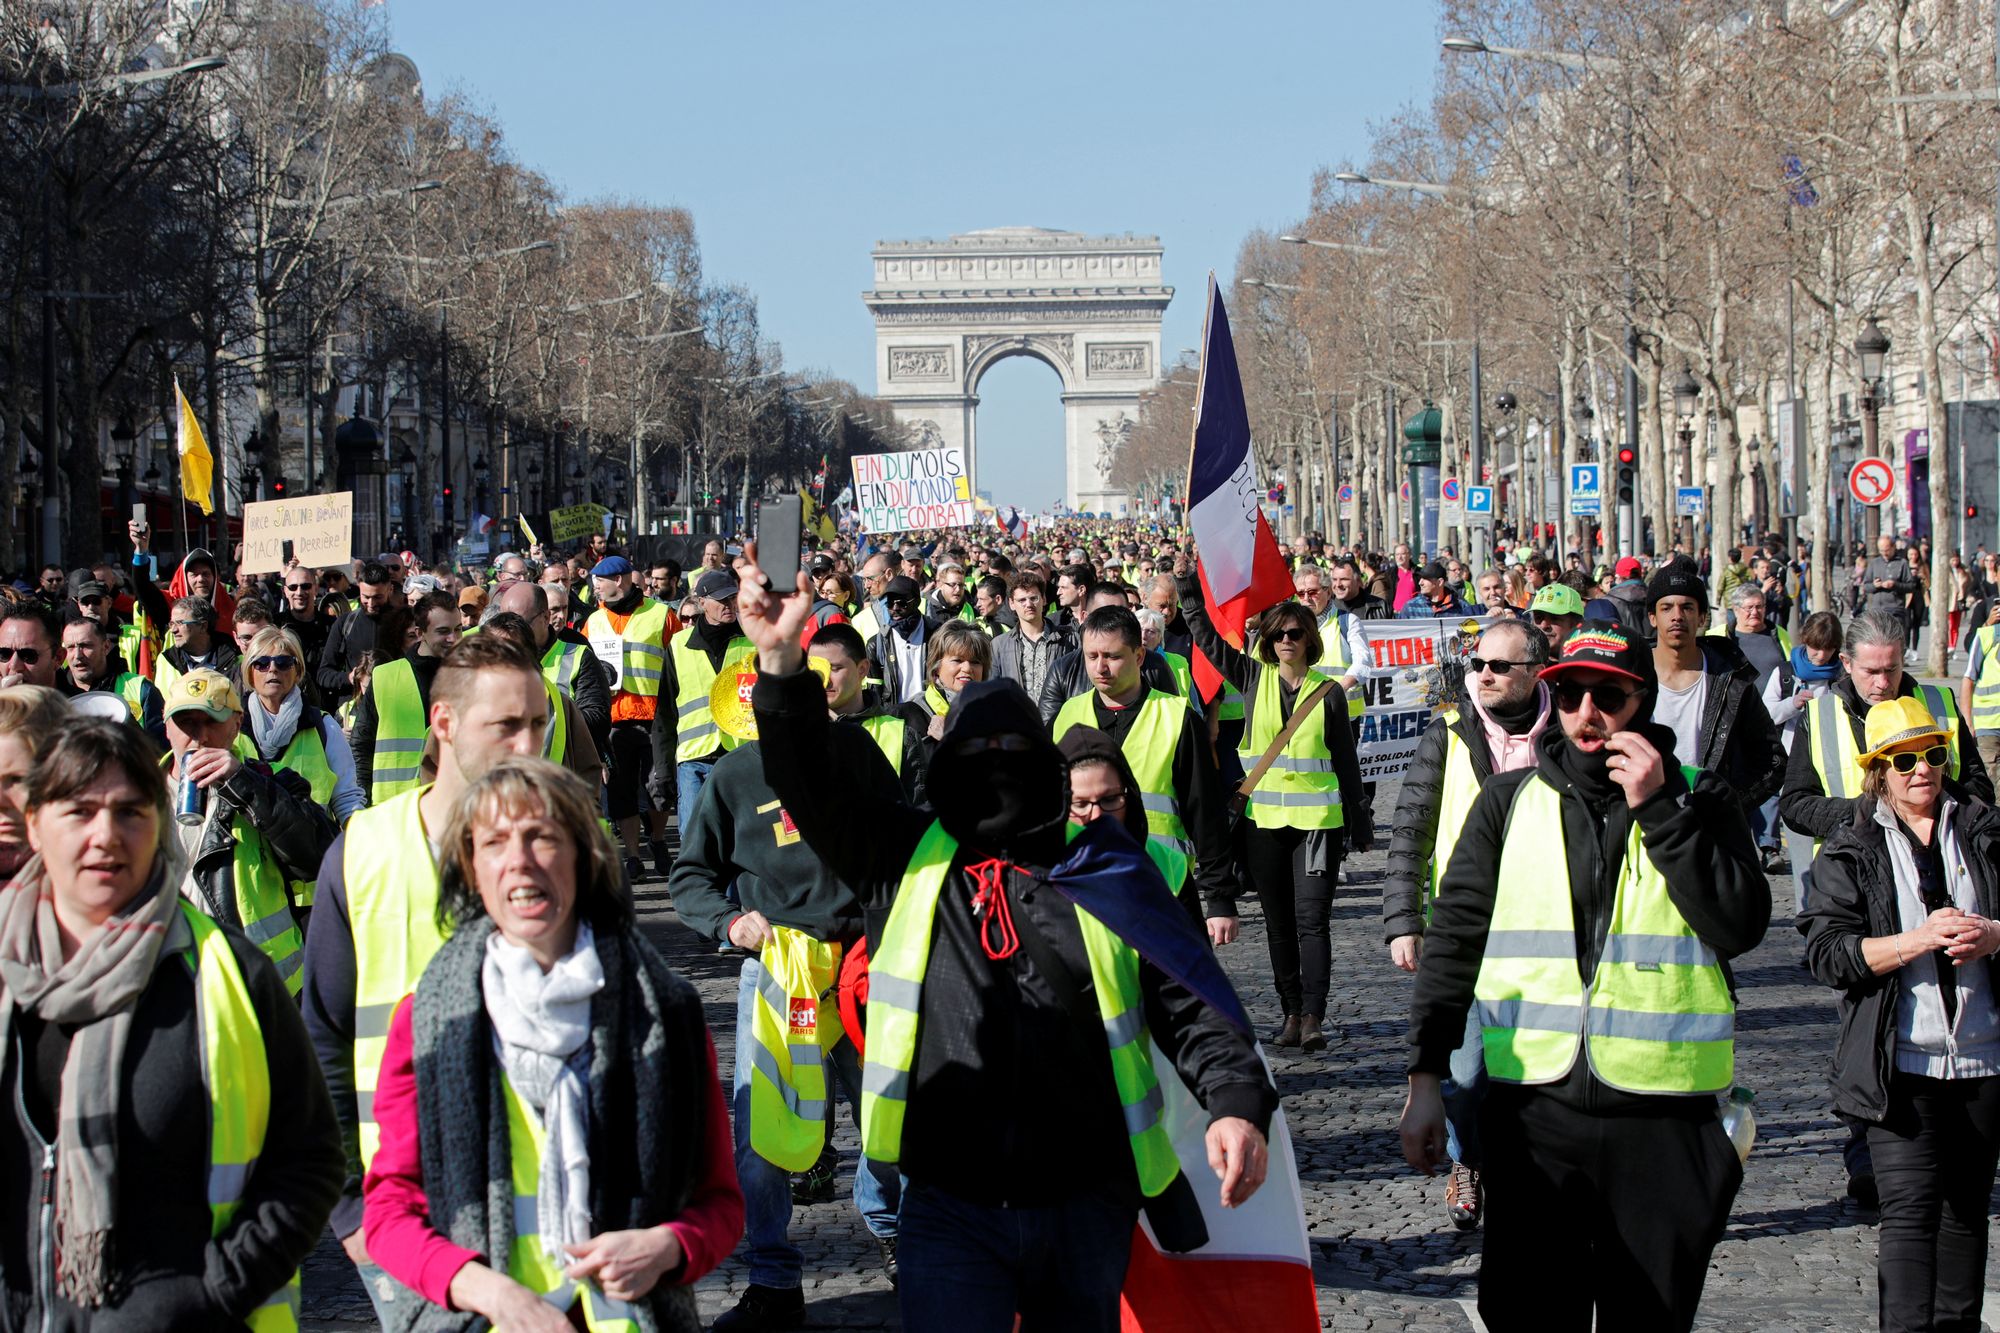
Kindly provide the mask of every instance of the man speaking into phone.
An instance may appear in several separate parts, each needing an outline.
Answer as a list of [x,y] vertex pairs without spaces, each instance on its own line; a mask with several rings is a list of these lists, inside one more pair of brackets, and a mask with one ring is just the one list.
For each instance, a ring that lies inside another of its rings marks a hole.
[[[1696,1316],[1710,1254],[1722,1234],[1743,1169],[1717,1117],[1717,1098],[1734,1084],[1734,1002],[1726,961],[1756,946],[1770,922],[1770,893],[1738,798],[1721,778],[1677,763],[1673,732],[1651,720],[1657,684],[1651,651],[1619,625],[1594,619],[1578,626],[1540,677],[1550,686],[1560,724],[1541,733],[1533,766],[1493,775],[1476,799],[1440,884],[1416,979],[1402,1144],[1411,1166],[1430,1174],[1448,1162],[1440,1082],[1475,1010],[1489,1083],[1481,1126],[1485,1157],[1486,1225],[1479,1309],[1488,1328],[1570,1330],[1597,1328],[1688,1329]],[[1550,1283],[1551,1258],[1578,1281]]]

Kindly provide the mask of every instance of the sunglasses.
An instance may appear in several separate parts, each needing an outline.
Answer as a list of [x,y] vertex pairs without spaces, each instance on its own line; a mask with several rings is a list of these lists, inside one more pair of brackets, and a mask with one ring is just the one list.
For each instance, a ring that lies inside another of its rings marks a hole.
[[12,648],[0,646],[0,664],[18,658],[23,665],[34,666],[40,661],[42,654],[41,650],[34,648]]
[[1915,771],[1919,760],[1931,769],[1941,769],[1948,763],[1948,748],[1944,745],[1936,745],[1921,751],[1905,751],[1886,756],[1897,773],[1906,775]]
[[310,583],[285,584],[285,591],[290,592],[310,592],[314,590],[315,585]]
[[97,606],[103,605],[106,599],[101,596],[89,596],[78,598],[79,605],[86,607]]
[[259,671],[289,671],[298,666],[299,658],[289,654],[257,657],[251,661],[252,668]]
[[1524,662],[1485,658],[1474,656],[1468,660],[1469,669],[1475,674],[1490,670],[1494,675],[1507,675],[1517,668],[1526,667],[1531,664]]
[[1608,684],[1583,685],[1572,682],[1558,682],[1552,688],[1557,706],[1564,712],[1576,712],[1587,695],[1599,711],[1608,714],[1619,712],[1634,698],[1637,692]]
[[1267,637],[1274,642],[1282,642],[1303,641],[1306,636],[1306,629],[1296,626],[1290,626],[1270,631]]

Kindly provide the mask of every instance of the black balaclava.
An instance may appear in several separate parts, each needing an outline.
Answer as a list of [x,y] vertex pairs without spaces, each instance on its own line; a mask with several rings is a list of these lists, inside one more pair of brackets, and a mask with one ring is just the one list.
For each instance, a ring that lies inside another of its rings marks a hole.
[[[967,846],[1043,865],[1061,860],[1067,819],[1068,791],[1066,762],[1047,736],[1036,709],[1019,683],[1001,679],[970,683],[961,692],[928,773],[926,786],[934,811],[946,832]],[[1019,737],[1027,742],[1025,749],[984,748],[968,752],[962,742],[1003,736]]]

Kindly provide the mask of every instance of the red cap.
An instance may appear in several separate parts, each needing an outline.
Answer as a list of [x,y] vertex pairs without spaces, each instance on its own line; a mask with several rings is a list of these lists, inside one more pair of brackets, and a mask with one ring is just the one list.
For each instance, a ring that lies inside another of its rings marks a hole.
[[1641,562],[1637,557],[1627,556],[1618,560],[1614,567],[1615,579],[1624,580],[1637,577],[1643,567]]

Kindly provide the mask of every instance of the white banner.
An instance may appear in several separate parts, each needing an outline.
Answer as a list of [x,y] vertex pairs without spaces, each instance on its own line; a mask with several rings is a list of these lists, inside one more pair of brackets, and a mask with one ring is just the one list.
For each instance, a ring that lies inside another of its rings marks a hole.
[[978,522],[963,448],[951,446],[855,456],[852,461],[854,503],[864,533],[894,533],[936,528],[970,526]]
[[1356,671],[1365,706],[1356,746],[1362,775],[1369,782],[1402,777],[1423,733],[1440,709],[1458,700],[1466,663],[1481,632],[1493,617],[1453,619],[1363,620],[1371,659]]

